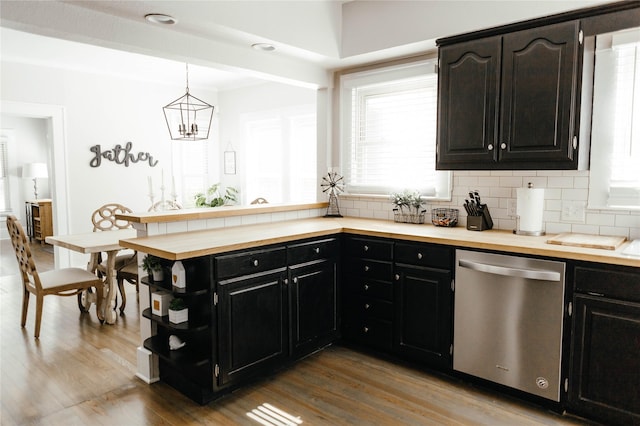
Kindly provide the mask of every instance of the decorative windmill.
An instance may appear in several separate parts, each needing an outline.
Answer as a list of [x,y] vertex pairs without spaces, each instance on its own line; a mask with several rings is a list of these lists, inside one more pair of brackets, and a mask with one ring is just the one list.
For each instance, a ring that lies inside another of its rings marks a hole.
[[327,176],[323,176],[321,186],[323,188],[323,192],[329,192],[329,203],[325,217],[342,217],[339,211],[337,195],[344,190],[343,177],[339,175],[335,172],[328,172]]

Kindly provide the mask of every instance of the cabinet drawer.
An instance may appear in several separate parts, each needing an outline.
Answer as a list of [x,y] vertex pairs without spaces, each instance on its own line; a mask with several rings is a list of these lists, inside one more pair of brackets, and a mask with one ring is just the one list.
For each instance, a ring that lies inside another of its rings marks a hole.
[[395,259],[397,263],[401,263],[419,266],[443,268],[448,269],[452,269],[453,249],[449,247],[427,244],[417,244],[397,243],[395,250]]
[[287,261],[289,265],[304,263],[316,260],[329,258],[339,255],[339,244],[336,238],[314,241],[291,245],[287,246]]
[[344,335],[353,341],[377,348],[391,351],[393,342],[393,329],[391,321],[386,321],[373,318],[363,318],[365,319],[350,318],[345,322]]
[[349,238],[346,243],[348,255],[353,257],[391,261],[393,256],[393,242],[389,241],[382,241],[369,239],[353,238]]
[[630,268],[625,268],[603,265],[584,265],[575,267],[575,292],[592,293],[634,302],[640,302],[640,273],[636,272]]
[[370,279],[364,279],[352,276],[347,278],[347,282],[346,285],[349,292],[355,295],[363,295],[388,301],[393,301],[393,284],[388,281],[382,281]]
[[251,251],[219,256],[215,257],[216,271],[216,276],[218,280],[231,277],[240,276],[261,272],[286,266],[286,247],[279,247],[277,248]]
[[371,317],[391,321],[393,318],[393,303],[391,302],[360,295],[349,297],[348,305],[345,305],[344,309],[346,315],[351,315],[357,318],[366,318]]
[[366,259],[350,259],[348,262],[349,271],[354,275],[366,278],[391,281],[393,269],[391,262],[384,262]]

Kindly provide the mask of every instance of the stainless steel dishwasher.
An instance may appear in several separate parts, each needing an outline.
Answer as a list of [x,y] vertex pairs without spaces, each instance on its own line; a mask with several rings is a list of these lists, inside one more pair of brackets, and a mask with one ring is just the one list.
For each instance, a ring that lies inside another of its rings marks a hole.
[[564,306],[565,263],[559,262],[461,250],[456,250],[456,261],[453,366],[455,370],[556,401],[560,401],[562,330]]

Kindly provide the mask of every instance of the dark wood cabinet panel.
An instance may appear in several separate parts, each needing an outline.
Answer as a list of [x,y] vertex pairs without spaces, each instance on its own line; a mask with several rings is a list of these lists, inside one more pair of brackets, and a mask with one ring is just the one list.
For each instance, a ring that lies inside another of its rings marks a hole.
[[564,162],[573,163],[575,150],[572,143],[575,132],[574,117],[577,117],[576,108],[579,83],[578,66],[580,64],[578,39],[579,21],[572,21],[555,25],[518,32],[504,36],[503,47],[502,72],[500,149],[499,156],[501,163]]
[[573,143],[578,131],[582,60],[579,38],[579,21],[570,21],[537,28],[532,28],[502,35],[443,46],[439,50],[440,65],[439,82],[439,106],[437,168],[445,170],[508,169],[577,169],[577,147]]
[[285,282],[286,271],[284,267],[279,270],[218,282],[218,322],[219,380],[221,385],[226,385],[232,382],[264,372],[267,367],[283,362],[288,355],[288,297]]
[[337,260],[333,259],[328,259],[322,261],[291,267],[289,271],[289,284],[291,303],[291,352],[294,357],[305,355],[329,343],[337,338],[339,334]]
[[575,295],[575,327],[573,339],[574,344],[569,399],[572,409],[585,416],[611,424],[640,424],[640,304],[587,295]]
[[498,160],[496,147],[498,135],[498,124],[501,48],[501,37],[494,37],[443,47],[439,53],[440,70],[439,79],[439,103],[437,161],[438,168],[445,169],[461,163],[494,163]]

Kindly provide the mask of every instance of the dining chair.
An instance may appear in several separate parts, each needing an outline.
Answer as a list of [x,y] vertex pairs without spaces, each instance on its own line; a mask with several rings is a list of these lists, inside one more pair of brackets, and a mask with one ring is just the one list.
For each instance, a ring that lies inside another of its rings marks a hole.
[[265,198],[261,197],[258,197],[249,204],[267,204],[268,202]]
[[[94,232],[116,230],[130,228],[132,224],[126,220],[118,219],[115,215],[127,213],[132,213],[131,209],[123,205],[116,203],[109,203],[100,207],[93,212],[91,218]],[[137,271],[137,252],[128,252],[117,255],[115,260],[114,273],[118,281],[118,287],[123,303],[120,309],[122,312],[126,303],[126,297],[124,289],[124,280],[136,286],[136,291],[138,291]],[[97,274],[101,278],[106,277],[106,263],[103,259],[102,252],[98,256]],[[134,265],[126,271],[131,271],[135,270],[135,274],[126,272],[119,275],[120,270],[130,265]],[[86,308],[81,295],[78,295],[78,305]]]
[[103,282],[94,274],[80,268],[62,268],[38,273],[32,254],[25,231],[15,216],[9,215],[6,220],[8,230],[20,269],[23,285],[23,299],[21,319],[21,326],[25,327],[30,294],[34,294],[36,298],[35,329],[34,336],[39,339],[44,296],[50,295],[65,296],[73,296],[93,287],[97,290],[98,309],[101,308],[103,293]]

